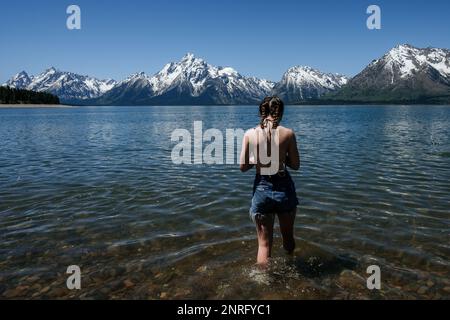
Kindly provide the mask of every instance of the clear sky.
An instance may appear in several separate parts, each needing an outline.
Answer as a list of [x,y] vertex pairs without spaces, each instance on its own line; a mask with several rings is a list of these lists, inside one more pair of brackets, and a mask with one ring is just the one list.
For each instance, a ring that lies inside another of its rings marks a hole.
[[[134,72],[144,71],[149,74],[157,72],[168,62],[177,61],[187,52],[191,52],[214,65],[231,66],[242,74],[278,81],[287,68],[296,65],[308,65],[324,71],[352,75],[357,73],[372,60],[378,57],[397,44],[408,43],[420,47],[432,46],[450,49],[450,0],[317,0],[313,1],[287,0],[268,1],[264,0],[94,0],[23,0],[19,1],[3,1],[0,7],[0,83],[23,69],[32,74],[38,73],[51,66],[64,70],[104,78],[122,79]],[[382,30],[368,30],[366,26],[366,9],[371,4],[380,5],[382,12]],[[72,3],[81,7],[82,30],[71,30],[66,29],[66,7]]]

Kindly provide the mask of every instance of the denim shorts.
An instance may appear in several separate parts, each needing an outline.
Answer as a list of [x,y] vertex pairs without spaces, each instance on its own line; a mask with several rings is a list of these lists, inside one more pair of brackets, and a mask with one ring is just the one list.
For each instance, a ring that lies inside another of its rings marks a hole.
[[250,211],[250,216],[253,221],[256,222],[256,220],[262,221],[273,222],[276,214],[295,214],[295,209],[299,203],[294,183],[287,170],[284,176],[274,175],[276,176],[265,176],[257,174],[254,181],[253,196]]

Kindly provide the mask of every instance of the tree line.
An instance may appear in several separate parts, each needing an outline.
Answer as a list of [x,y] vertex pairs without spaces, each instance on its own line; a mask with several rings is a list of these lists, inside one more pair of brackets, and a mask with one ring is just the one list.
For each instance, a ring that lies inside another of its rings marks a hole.
[[49,93],[41,92],[37,92],[21,89],[17,89],[9,87],[0,87],[0,104],[60,104],[59,98],[56,96]]

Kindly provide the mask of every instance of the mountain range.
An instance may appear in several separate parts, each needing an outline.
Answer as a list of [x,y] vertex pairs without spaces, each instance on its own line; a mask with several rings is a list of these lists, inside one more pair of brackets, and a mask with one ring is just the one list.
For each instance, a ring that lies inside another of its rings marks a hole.
[[231,67],[214,67],[202,59],[196,57],[188,52],[179,62],[173,62],[165,65],[162,70],[152,76],[142,73],[135,74],[120,82],[114,87],[99,98],[88,101],[88,103],[106,105],[171,105],[190,104],[213,105],[242,104],[252,104],[257,103],[265,96],[271,93],[274,83],[252,77],[244,77]]
[[18,89],[23,89],[38,92],[47,92],[58,96],[61,101],[67,103],[76,103],[85,99],[95,98],[100,96],[113,88],[118,83],[114,80],[101,80],[91,77],[68,72],[62,72],[53,67],[51,67],[40,74],[35,76],[29,75],[24,71],[20,72],[5,83],[4,86],[7,86]]
[[379,103],[386,102],[417,102],[450,103],[450,50],[434,48],[416,48],[410,45],[399,45],[392,49],[379,59],[373,61],[352,79],[338,74],[324,73],[311,67],[297,66],[288,69],[278,83],[267,80],[243,76],[231,67],[214,66],[190,53],[186,54],[180,61],[166,64],[160,71],[151,76],[142,72],[134,74],[121,81],[117,81],[110,79],[102,80],[92,77],[58,70],[52,67],[35,76],[28,75],[24,70],[3,84],[13,88],[56,94],[62,103],[84,105],[204,105],[257,104],[267,95],[278,95],[288,104],[305,103],[310,101],[337,102]]
[[297,66],[288,69],[286,73],[282,77],[281,81],[276,84],[271,93],[278,96],[289,103],[295,103],[299,101],[302,101],[321,98],[321,97],[330,93],[335,92],[341,88],[347,83],[349,79],[343,75],[335,74],[329,74],[323,73],[310,67],[301,66]]
[[354,77],[340,90],[334,94],[330,94],[327,98],[347,101],[378,102],[391,102],[450,103],[450,50],[446,49],[430,48],[419,49],[407,44],[397,46],[380,58],[371,62],[367,67]]

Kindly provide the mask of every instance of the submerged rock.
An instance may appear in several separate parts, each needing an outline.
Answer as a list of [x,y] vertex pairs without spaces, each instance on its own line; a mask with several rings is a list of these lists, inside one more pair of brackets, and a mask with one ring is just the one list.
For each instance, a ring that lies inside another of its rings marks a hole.
[[206,271],[207,270],[207,266],[199,266],[201,267],[197,268],[196,272],[202,273]]
[[62,288],[55,288],[50,291],[49,294],[52,298],[61,298],[67,295],[67,290]]
[[417,293],[422,295],[426,293],[428,291],[428,287],[424,286],[420,287],[417,291]]
[[345,287],[350,288],[365,288],[366,280],[365,278],[364,278],[354,271],[350,270],[346,270],[342,271],[338,279],[338,282]]
[[48,292],[49,290],[50,292],[50,287],[48,286],[44,287],[40,292],[42,294],[44,294]]
[[136,285],[130,280],[128,279],[123,282],[123,283],[125,287],[126,288],[128,289],[133,287]]

